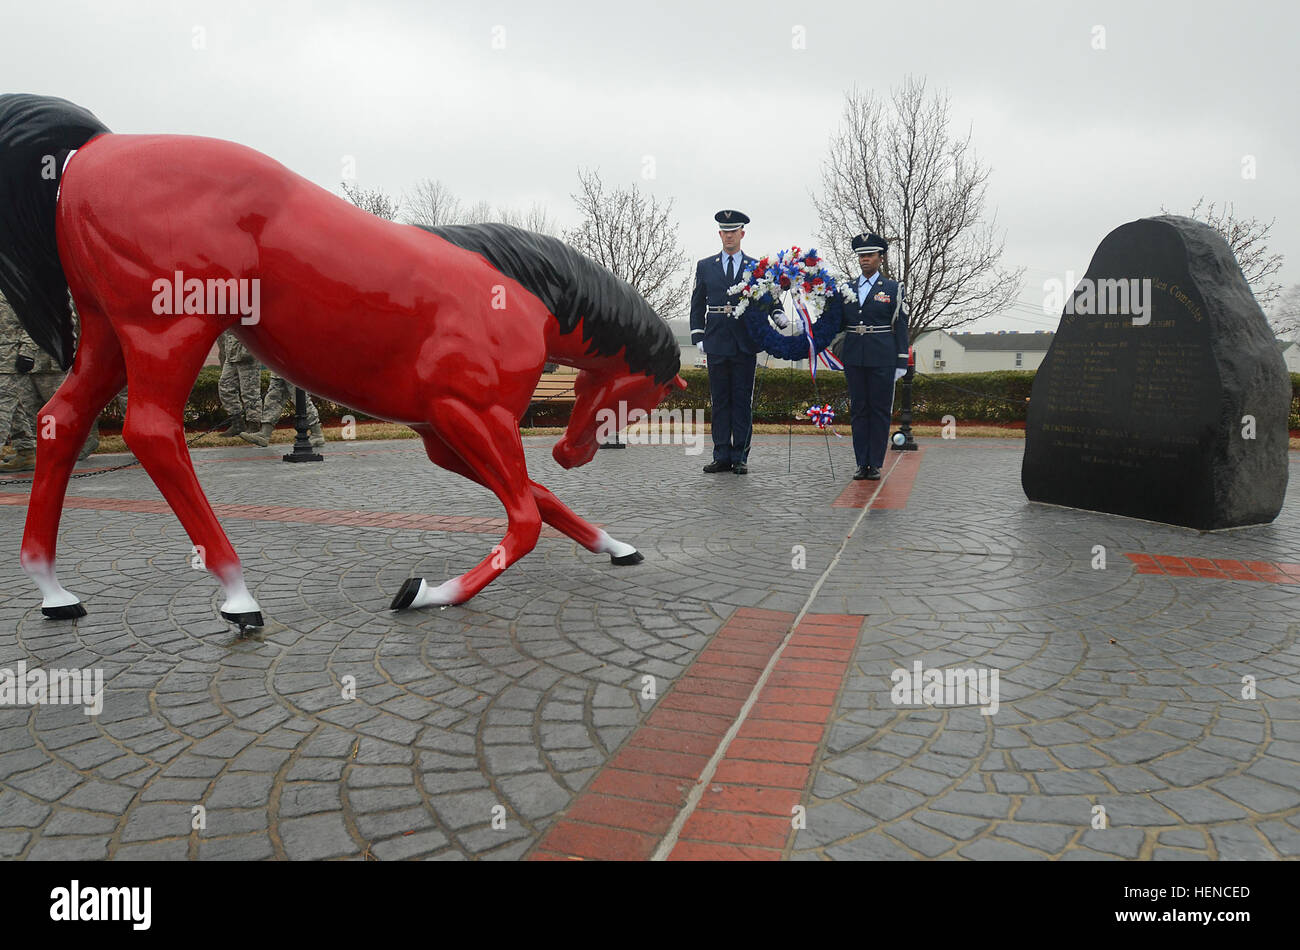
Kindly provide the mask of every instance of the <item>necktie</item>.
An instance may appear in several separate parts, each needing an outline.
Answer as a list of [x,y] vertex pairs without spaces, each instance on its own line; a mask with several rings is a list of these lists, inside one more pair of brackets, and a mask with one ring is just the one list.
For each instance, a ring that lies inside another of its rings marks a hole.
[[727,277],[729,286],[734,283],[734,257],[729,256],[727,266]]

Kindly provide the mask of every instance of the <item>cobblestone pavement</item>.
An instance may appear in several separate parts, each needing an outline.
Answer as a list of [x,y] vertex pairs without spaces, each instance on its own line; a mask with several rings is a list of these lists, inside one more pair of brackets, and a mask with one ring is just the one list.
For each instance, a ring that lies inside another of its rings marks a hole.
[[[86,601],[90,614],[74,623],[46,621],[16,559],[26,510],[15,486],[0,487],[0,668],[101,668],[105,682],[103,712],[89,717],[79,705],[0,706],[0,856],[11,858],[360,858],[524,858],[651,712],[643,677],[654,676],[660,700],[740,607],[864,617],[805,791],[806,826],[790,834],[783,854],[796,859],[1282,858],[1300,856],[1300,585],[1137,573],[1126,553],[1290,563],[1300,561],[1300,508],[1294,489],[1276,524],[1212,534],[1027,503],[1019,486],[1020,441],[923,439],[926,451],[905,509],[832,508],[853,470],[849,440],[831,440],[837,477],[831,478],[823,439],[795,438],[787,474],[787,438],[757,437],[749,476],[705,475],[681,446],[633,446],[566,473],[550,459],[551,438],[525,440],[531,473],[574,509],[645,552],[645,564],[621,569],[561,538],[543,537],[536,550],[466,606],[391,614],[387,603],[408,575],[440,582],[488,554],[502,509],[487,491],[429,464],[415,442],[329,443],[323,465],[281,465],[277,449],[195,450],[196,469],[213,504],[260,507],[222,518],[269,624],[257,638],[239,641],[217,614],[221,594],[207,573],[190,568],[191,546],[173,515],[125,508],[160,496],[139,468],[73,481],[68,498],[99,506],[66,509],[60,543],[60,579]],[[894,705],[892,671],[922,667],[997,670],[1000,708],[988,717],[975,706]],[[354,512],[438,514],[489,520],[452,531],[343,523]],[[1243,676],[1254,677],[1256,697],[1243,699]]]

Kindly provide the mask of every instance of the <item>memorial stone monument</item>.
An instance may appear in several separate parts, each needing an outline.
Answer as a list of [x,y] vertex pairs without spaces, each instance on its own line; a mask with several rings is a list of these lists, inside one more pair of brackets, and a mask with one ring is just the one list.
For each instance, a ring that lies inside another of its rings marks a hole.
[[1022,484],[1029,500],[1105,512],[1205,530],[1272,522],[1282,507],[1288,476],[1288,416],[1292,387],[1278,344],[1226,241],[1210,226],[1183,216],[1161,216],[1130,222],[1109,233],[1098,248],[1083,279],[1066,300],[1059,328],[1034,381],[1028,414]]

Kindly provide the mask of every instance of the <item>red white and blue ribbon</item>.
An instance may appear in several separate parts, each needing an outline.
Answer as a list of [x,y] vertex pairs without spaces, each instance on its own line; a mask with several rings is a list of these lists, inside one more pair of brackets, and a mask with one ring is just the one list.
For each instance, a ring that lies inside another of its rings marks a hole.
[[828,403],[822,406],[813,406],[806,410],[806,413],[812,420],[818,428],[823,429],[832,424],[834,420],[835,414],[833,409]]
[[801,319],[804,334],[807,340],[809,351],[810,375],[815,383],[818,359],[813,332],[813,321],[805,303],[798,294],[794,294],[793,299],[796,312]]
[[796,295],[794,301],[796,311],[801,320],[805,338],[808,342],[810,370],[811,379],[815,382],[817,368],[819,364],[833,371],[844,371],[844,364],[832,353],[828,347],[818,352],[815,344],[811,316],[805,302],[800,296]]
[[832,353],[828,347],[817,354],[817,359],[827,368],[836,371],[844,371],[844,364]]
[[[814,406],[807,409],[805,414],[810,418],[819,429],[825,429],[831,426],[834,422],[835,412],[829,403],[821,406]],[[831,431],[838,439],[843,437],[831,427]]]

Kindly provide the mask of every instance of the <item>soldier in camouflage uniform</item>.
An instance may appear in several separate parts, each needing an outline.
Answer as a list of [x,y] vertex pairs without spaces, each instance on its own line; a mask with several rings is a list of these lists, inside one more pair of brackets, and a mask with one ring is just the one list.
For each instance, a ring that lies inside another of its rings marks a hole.
[[[271,371],[269,385],[263,402],[260,433],[247,431],[241,433],[240,438],[260,446],[269,445],[275,425],[283,414],[287,402],[291,412],[296,411],[296,403],[295,388],[280,376]],[[320,447],[326,444],[317,410],[309,394],[305,398],[307,420],[310,432],[310,441],[313,446]]]
[[[0,430],[5,438],[9,437],[15,411],[19,408],[18,393],[20,377],[18,358],[25,353],[30,359],[33,349],[30,339],[19,323],[14,312],[2,295],[0,295]],[[17,444],[5,451],[4,458],[6,462],[17,454]],[[31,454],[34,446],[30,442],[24,446],[26,454]],[[29,465],[23,465],[24,469],[34,467],[34,457]],[[25,427],[30,434],[30,422]]]
[[[0,465],[0,471],[7,472],[32,470],[35,466],[36,434],[40,426],[39,412],[57,390],[66,375],[48,353],[36,346],[19,322],[11,306],[0,295],[0,431],[13,434],[12,452]],[[78,458],[84,459],[98,444],[97,420]]]
[[248,429],[253,429],[258,423],[261,410],[260,385],[261,368],[253,356],[231,331],[226,331],[219,337],[218,346],[222,366],[218,384],[219,399],[230,421],[230,427],[218,434],[224,437],[233,437]]

